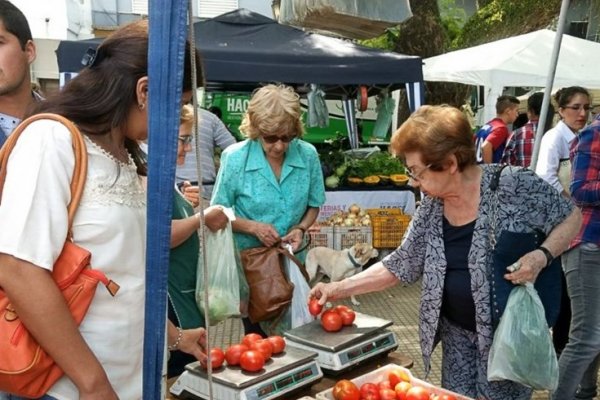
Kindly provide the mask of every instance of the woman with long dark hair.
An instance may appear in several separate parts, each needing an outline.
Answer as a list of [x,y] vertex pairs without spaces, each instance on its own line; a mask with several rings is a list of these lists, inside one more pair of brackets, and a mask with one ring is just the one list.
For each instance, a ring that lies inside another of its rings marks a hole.
[[[72,230],[74,242],[92,253],[92,267],[103,272],[121,286],[114,298],[104,288],[99,288],[81,325],[77,327],[50,273],[67,237],[67,205],[70,200],[70,184],[74,162],[71,136],[65,126],[58,122],[44,119],[34,122],[25,129],[11,155],[0,210],[0,266],[0,284],[28,330],[65,373],[50,389],[44,399],[141,399],[145,286],[146,193],[139,179],[147,170],[137,143],[148,136],[148,21],[138,21],[121,28],[105,40],[89,58],[88,66],[56,96],[37,106],[33,113],[49,112],[59,114],[74,122],[83,134],[88,154],[88,167],[84,192],[73,222]],[[179,337],[176,329],[169,329],[169,345],[191,344],[188,350],[200,354],[203,330],[184,331],[185,336]],[[191,97],[192,85],[189,46],[186,52],[182,102]],[[200,70],[197,82],[202,82]]]

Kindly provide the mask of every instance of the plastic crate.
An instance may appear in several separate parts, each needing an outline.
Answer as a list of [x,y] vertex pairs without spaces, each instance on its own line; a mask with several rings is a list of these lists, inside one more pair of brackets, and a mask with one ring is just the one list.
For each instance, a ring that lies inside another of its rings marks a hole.
[[373,238],[372,245],[376,248],[397,248],[400,244],[406,230],[411,220],[411,216],[405,214],[399,209],[368,209],[367,212],[370,215],[373,232]]
[[337,250],[341,250],[349,248],[355,244],[360,242],[372,245],[372,226],[352,227],[341,227],[335,226],[333,235],[334,241],[333,249]]
[[334,228],[329,226],[323,226],[313,225],[308,231],[311,241],[308,247],[310,249],[316,247],[323,247],[334,248]]
[[[394,364],[388,364],[369,373],[357,377],[350,380],[360,388],[362,384],[370,382],[376,384],[387,379],[387,372],[396,369],[404,370],[410,377],[410,383],[414,386],[416,385],[424,387],[434,394],[445,394],[454,396],[458,400],[474,400],[470,398],[435,386],[429,383],[416,378],[411,374],[409,370],[401,366]],[[330,388],[316,394],[316,399],[321,400],[333,400],[334,398],[332,393],[334,389]]]

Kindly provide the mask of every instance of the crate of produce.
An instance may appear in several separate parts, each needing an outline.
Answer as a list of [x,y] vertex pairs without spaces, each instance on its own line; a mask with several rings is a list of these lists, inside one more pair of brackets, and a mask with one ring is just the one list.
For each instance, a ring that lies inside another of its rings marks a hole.
[[400,244],[406,230],[411,220],[411,216],[405,214],[399,209],[393,209],[370,209],[366,211],[371,217],[373,247],[378,248],[397,248]]
[[315,224],[309,228],[308,232],[307,232],[310,237],[310,243],[308,249],[316,247],[323,247],[334,248],[334,227],[328,226],[324,226]]
[[333,249],[338,250],[348,249],[357,243],[365,243],[372,245],[372,226],[355,226],[351,227],[335,226],[333,236],[334,240]]
[[[366,383],[374,383],[375,385],[386,380],[390,380],[389,373],[393,371],[399,372],[402,379],[408,379],[411,388],[417,386],[424,388],[426,392],[430,394],[430,399],[436,399],[437,396],[446,395],[455,400],[474,400],[470,398],[433,385],[425,381],[416,378],[411,374],[409,370],[401,366],[394,364],[388,364],[377,369],[371,372],[357,377],[350,380],[359,388]],[[334,400],[333,393],[333,387],[316,394],[316,399],[321,400]]]

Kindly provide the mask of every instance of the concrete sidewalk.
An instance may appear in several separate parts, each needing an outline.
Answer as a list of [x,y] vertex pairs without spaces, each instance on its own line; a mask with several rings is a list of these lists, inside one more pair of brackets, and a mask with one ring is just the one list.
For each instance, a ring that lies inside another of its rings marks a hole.
[[[399,285],[381,292],[358,296],[361,306],[354,306],[348,301],[338,302],[347,305],[360,312],[393,321],[393,325],[389,329],[395,333],[399,342],[399,347],[397,351],[403,353],[413,359],[414,365],[411,371],[416,377],[421,378],[425,377],[418,335],[418,314],[420,294],[420,282],[410,286]],[[210,329],[211,346],[220,346],[224,348],[233,343],[238,343],[243,335],[243,328],[239,319],[229,319]],[[432,358],[432,370],[427,380],[436,385],[440,385],[441,379],[441,349],[439,345]],[[536,392],[532,399],[537,400],[548,399],[548,392]]]

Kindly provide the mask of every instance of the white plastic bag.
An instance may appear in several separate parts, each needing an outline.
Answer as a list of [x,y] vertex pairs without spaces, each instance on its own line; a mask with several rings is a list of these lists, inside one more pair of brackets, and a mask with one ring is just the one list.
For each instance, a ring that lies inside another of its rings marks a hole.
[[518,286],[514,288],[509,296],[506,307],[495,333],[488,361],[488,380],[509,380],[520,383],[537,390],[555,390],[558,384],[558,362],[548,327],[542,303],[532,283],[528,283],[524,286]]
[[[296,264],[291,261],[287,258],[285,258],[285,269],[288,279],[294,286],[292,301],[290,306],[284,315],[283,321],[285,326],[284,330],[292,329],[310,322],[315,318],[308,312],[307,300],[309,296],[310,288],[306,280]],[[292,253],[291,246],[286,244],[286,249]]]
[[197,271],[196,302],[202,313],[206,315],[204,290],[207,284],[209,293],[208,310],[209,321],[210,325],[214,325],[228,318],[242,316],[244,307],[247,303],[248,298],[244,299],[244,293],[248,294],[247,284],[242,272],[234,243],[230,221],[226,227],[216,232],[212,232],[207,229],[205,233],[205,241],[206,257],[208,268],[208,280],[204,278],[204,271],[201,260]]

